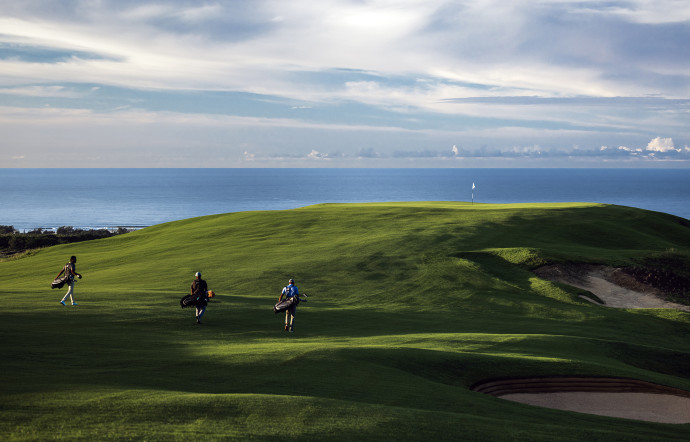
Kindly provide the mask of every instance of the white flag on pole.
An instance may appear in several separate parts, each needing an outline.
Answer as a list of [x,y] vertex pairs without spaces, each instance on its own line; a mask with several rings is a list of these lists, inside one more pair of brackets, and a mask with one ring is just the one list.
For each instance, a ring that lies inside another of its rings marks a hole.
[[473,181],[472,186],[472,190],[476,189],[475,188],[475,184]]

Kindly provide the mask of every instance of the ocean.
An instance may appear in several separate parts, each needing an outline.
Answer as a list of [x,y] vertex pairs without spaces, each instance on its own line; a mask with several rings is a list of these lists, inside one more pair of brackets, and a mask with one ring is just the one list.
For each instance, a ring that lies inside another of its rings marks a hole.
[[69,226],[86,229],[92,228],[141,227],[198,216],[242,211],[290,209],[320,203],[383,202],[392,201],[470,201],[477,203],[592,202],[629,206],[672,214],[690,219],[690,170],[686,169],[0,169],[0,225],[11,225],[21,231]]

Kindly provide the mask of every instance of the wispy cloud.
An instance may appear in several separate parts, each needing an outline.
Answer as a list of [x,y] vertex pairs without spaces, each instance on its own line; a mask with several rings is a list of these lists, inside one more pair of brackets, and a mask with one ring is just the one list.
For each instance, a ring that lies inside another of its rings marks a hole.
[[[89,92],[82,92],[63,86],[24,86],[22,87],[0,88],[0,95],[11,95],[31,97],[41,97],[64,98],[84,98]],[[98,90],[98,87],[94,87],[89,90],[92,91]]]

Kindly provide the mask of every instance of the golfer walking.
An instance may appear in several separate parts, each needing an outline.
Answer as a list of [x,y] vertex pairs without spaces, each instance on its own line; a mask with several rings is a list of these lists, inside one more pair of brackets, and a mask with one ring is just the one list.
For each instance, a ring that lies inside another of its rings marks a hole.
[[292,298],[293,302],[290,306],[285,312],[286,313],[285,320],[285,331],[293,332],[294,321],[296,313],[297,304],[299,301],[299,293],[298,288],[295,284],[293,279],[289,279],[287,286],[283,288],[280,296],[278,302],[282,301],[284,296],[288,300]]
[[201,324],[201,318],[205,312],[208,301],[208,289],[207,284],[205,280],[201,279],[201,273],[196,271],[195,278],[191,286],[191,295],[197,299],[196,308],[196,318],[197,324]]
[[63,273],[68,277],[69,288],[67,292],[63,298],[60,302],[64,307],[66,299],[69,297],[72,305],[74,306],[78,305],[73,298],[75,279],[76,275],[80,280],[82,277],[82,275],[76,272],[76,263],[77,259],[76,256],[71,256],[70,260],[63,268],[60,272],[55,279],[59,278]]

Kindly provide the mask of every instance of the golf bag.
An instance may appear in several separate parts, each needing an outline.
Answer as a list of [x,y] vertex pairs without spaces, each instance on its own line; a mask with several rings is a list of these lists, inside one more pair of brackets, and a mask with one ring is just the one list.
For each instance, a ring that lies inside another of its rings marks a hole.
[[216,294],[212,291],[208,290],[205,297],[198,295],[187,295],[181,298],[180,302],[180,306],[183,308],[190,307],[194,307],[198,305],[207,305],[208,301],[208,298],[214,298]]
[[292,297],[286,299],[274,305],[273,309],[275,314],[283,312],[289,309],[293,304],[297,305],[301,302],[305,302],[308,300],[304,299],[300,299],[300,296],[304,296],[306,298],[306,293],[301,295],[296,295]]
[[70,281],[69,275],[62,275],[64,276],[54,279],[54,280],[51,284],[51,289],[59,288],[57,289],[59,289],[63,287],[63,286]]
[[297,304],[299,302],[298,297],[294,296],[292,297],[282,301],[275,304],[273,308],[275,314],[288,310],[293,304]]
[[200,299],[196,296],[190,295],[186,295],[180,299],[180,304],[181,308],[194,307],[196,307],[199,303]]

